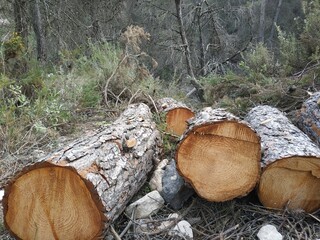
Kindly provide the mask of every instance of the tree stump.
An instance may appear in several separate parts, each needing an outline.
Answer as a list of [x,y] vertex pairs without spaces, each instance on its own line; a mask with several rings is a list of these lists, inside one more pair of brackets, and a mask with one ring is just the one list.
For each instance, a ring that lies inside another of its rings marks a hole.
[[93,134],[76,141],[71,144],[34,164],[26,167],[11,181],[5,190],[5,195],[3,200],[5,225],[16,238],[23,239],[97,239],[101,236],[103,228],[107,226],[122,213],[130,199],[141,187],[147,179],[147,175],[153,166],[153,161],[157,160],[160,150],[161,138],[148,107],[144,104],[134,104],[129,106],[115,122]]
[[189,127],[182,137],[177,149],[176,154],[177,169],[187,182],[191,184],[199,196],[209,201],[213,201],[220,202],[246,195],[254,188],[259,178],[260,168],[260,139],[252,128],[245,122],[222,109],[206,108],[189,121]]
[[320,146],[320,92],[316,92],[318,93],[315,93],[308,99],[304,102],[300,111],[298,111],[296,119],[296,123],[300,129],[304,132],[319,146]]
[[165,113],[166,131],[166,132],[179,136],[181,136],[186,129],[187,129],[187,125],[186,121],[191,118],[195,115],[193,111],[184,104],[175,100],[171,98],[163,98],[159,100],[158,99],[157,104],[158,110]]
[[267,207],[281,209],[281,208],[298,209],[302,209],[308,212],[312,212],[320,207],[320,149],[300,130],[296,127],[277,109],[269,106],[257,106],[248,113],[246,119],[256,130],[261,137],[263,155],[262,158],[262,163],[263,170],[258,188],[258,195],[262,204]]

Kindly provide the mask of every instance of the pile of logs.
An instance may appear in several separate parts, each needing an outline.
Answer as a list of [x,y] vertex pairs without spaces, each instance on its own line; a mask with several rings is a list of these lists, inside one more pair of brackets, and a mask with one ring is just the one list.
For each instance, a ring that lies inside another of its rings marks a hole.
[[[267,207],[277,209],[283,208],[302,209],[308,212],[312,212],[320,208],[320,149],[313,141],[319,144],[319,93],[307,101],[299,115],[301,119],[298,126],[310,134],[311,139],[289,121],[281,111],[269,106],[258,106],[252,109],[244,121],[222,109],[205,108],[196,114],[187,106],[170,98],[162,99],[157,102],[157,110],[165,115],[166,132],[180,138],[176,150],[175,158],[177,169],[186,182],[190,184],[199,196],[209,201],[221,202],[244,196],[256,188],[261,203]],[[5,225],[13,235],[19,239],[98,239],[104,230],[122,213],[132,197],[136,194],[146,181],[150,172],[161,160],[162,138],[148,106],[144,104],[131,104],[114,123],[76,141],[31,165],[27,166],[14,177],[6,187],[3,201]]]

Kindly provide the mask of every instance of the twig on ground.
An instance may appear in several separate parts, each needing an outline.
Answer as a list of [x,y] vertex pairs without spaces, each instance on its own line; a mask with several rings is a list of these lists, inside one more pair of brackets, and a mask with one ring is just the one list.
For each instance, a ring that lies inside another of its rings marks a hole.
[[113,226],[111,224],[110,229],[112,234],[116,240],[121,240],[121,238],[115,230]]

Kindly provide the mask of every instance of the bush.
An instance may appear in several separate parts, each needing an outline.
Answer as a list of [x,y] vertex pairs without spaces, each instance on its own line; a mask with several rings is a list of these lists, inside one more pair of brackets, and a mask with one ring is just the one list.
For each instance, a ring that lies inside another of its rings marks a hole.
[[248,73],[253,80],[254,81],[258,81],[256,80],[265,77],[268,77],[273,76],[277,74],[278,69],[276,69],[276,67],[273,53],[271,53],[263,43],[258,43],[258,44],[250,49],[248,53],[247,51],[243,56],[244,61],[240,62],[240,67]]
[[284,32],[278,27],[277,26],[279,44],[280,50],[280,60],[282,75],[285,76],[291,75],[296,71],[304,67],[307,63],[306,58],[307,60],[305,49],[299,41],[295,36],[294,34],[288,34]]
[[102,100],[102,91],[99,86],[95,81],[90,81],[82,86],[82,91],[80,97],[80,105],[85,108],[93,108],[99,106]]

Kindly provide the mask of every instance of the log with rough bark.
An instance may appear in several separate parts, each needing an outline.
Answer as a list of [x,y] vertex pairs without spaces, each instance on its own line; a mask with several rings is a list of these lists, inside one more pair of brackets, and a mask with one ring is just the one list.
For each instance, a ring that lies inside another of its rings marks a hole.
[[262,160],[262,164],[263,170],[258,188],[258,195],[262,204],[267,207],[281,209],[281,208],[298,209],[302,209],[308,212],[312,212],[320,207],[320,149],[300,130],[292,124],[284,114],[277,109],[269,106],[257,106],[248,113],[246,120],[254,127],[261,137],[262,149],[263,153]]
[[169,133],[179,136],[181,136],[186,129],[187,125],[186,121],[191,118],[195,115],[193,111],[184,104],[175,100],[171,98],[163,98],[157,101],[157,105],[159,112],[163,112],[165,113],[166,131]]
[[3,200],[5,225],[13,235],[20,239],[98,239],[102,235],[102,230],[120,215],[131,198],[141,187],[145,182],[149,173],[159,156],[161,142],[161,138],[148,107],[144,104],[129,105],[115,122],[99,130],[95,133],[75,142],[32,165],[25,167],[9,184],[5,190],[5,196]]
[[205,108],[193,118],[189,120],[189,127],[182,137],[176,151],[176,155],[177,169],[186,181],[190,183],[198,194],[206,200],[219,202],[228,200],[246,195],[255,187],[259,178],[260,168],[260,139],[254,130],[245,122],[222,109]]
[[319,146],[320,146],[320,92],[316,92],[318,93],[315,93],[308,99],[304,102],[301,109],[297,112],[296,123],[300,129],[304,132]]

